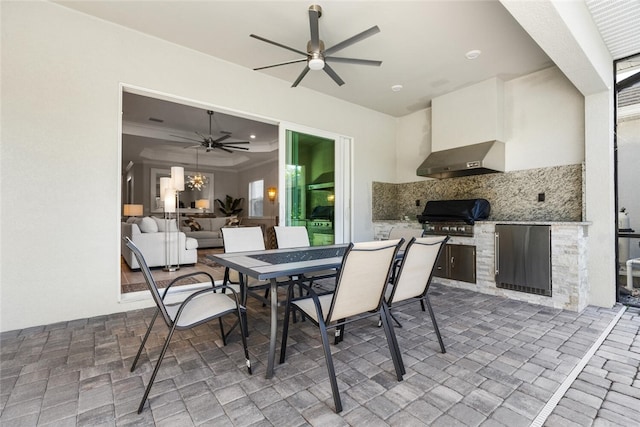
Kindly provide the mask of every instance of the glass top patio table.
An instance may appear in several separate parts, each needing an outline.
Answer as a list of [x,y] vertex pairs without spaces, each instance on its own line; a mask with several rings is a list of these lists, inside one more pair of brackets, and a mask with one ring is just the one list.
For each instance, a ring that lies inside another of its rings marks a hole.
[[337,244],[339,245],[278,249],[218,254],[207,256],[213,261],[223,266],[237,271],[259,280],[268,280],[270,284],[270,341],[266,377],[270,379],[273,375],[277,335],[277,313],[278,303],[277,294],[278,278],[299,276],[308,273],[339,268],[347,248],[348,244]]
[[207,256],[214,262],[260,280],[268,280],[276,278],[299,275],[310,272],[340,267],[341,262],[348,245],[343,243],[335,245],[279,249],[218,254]]

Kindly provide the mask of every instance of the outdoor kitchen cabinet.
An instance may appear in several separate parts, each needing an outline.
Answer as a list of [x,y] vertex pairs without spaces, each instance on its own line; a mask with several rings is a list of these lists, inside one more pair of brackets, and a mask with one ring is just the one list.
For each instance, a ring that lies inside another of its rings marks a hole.
[[547,296],[552,296],[551,257],[551,226],[545,225],[497,224],[495,228],[495,279],[497,288],[501,288]]
[[451,244],[446,244],[437,261],[434,272],[434,276],[454,280],[472,283],[476,283],[476,247],[471,245]]

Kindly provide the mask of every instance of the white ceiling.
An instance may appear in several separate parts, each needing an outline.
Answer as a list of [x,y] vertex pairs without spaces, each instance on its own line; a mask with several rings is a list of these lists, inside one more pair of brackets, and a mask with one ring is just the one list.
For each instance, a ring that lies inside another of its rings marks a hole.
[[[299,85],[397,117],[428,107],[432,98],[496,76],[508,80],[554,65],[549,58],[497,0],[365,1],[346,1],[324,0],[318,2],[324,10],[319,22],[320,37],[328,48],[377,24],[382,31],[341,51],[334,56],[381,60],[381,67],[335,63],[331,66],[346,83],[338,87],[324,71],[310,71]],[[249,68],[253,68],[301,58],[298,54],[249,37],[253,33],[304,52],[310,37],[308,11],[311,1],[96,1],[56,1],[62,5]],[[614,58],[638,53],[640,36],[640,0],[585,0]],[[159,113],[152,108],[164,109],[165,127],[190,133],[200,119],[208,128],[208,118],[203,110],[193,109],[194,117],[184,116],[184,122],[167,123],[169,117],[182,117],[178,111],[167,112],[171,105],[161,106],[139,101],[135,119],[151,125],[147,118]],[[292,83],[304,68],[304,62],[258,71]],[[465,53],[474,49],[482,50],[482,54],[475,60],[466,59]],[[233,129],[234,137],[245,138],[238,127]],[[403,85],[398,93],[391,90],[391,85]]]
[[[381,67],[341,64],[331,65],[346,83],[339,88],[323,71],[309,72],[300,85],[360,105],[398,117],[429,106],[431,98],[495,76],[508,80],[552,65],[551,61],[498,1],[320,1],[323,10],[319,23],[320,38],[330,47],[375,25],[382,31],[334,55],[383,61]],[[58,3],[98,17],[249,68],[253,68],[301,58],[298,54],[249,37],[252,33],[306,52],[306,42],[310,39],[308,11],[311,1],[62,1]],[[255,72],[265,73],[292,83],[305,66],[299,63]],[[465,53],[474,49],[482,50],[482,56],[472,61],[465,58]],[[391,92],[391,86],[398,84],[405,86],[401,92]]]

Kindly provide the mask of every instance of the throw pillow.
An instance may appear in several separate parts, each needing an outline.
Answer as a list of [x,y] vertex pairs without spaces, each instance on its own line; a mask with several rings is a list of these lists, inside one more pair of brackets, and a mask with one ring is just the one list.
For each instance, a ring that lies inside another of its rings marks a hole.
[[157,228],[158,232],[162,232],[166,231],[165,223],[165,219],[156,217],[150,217],[155,221]]
[[155,220],[158,230],[156,231],[161,232],[166,232],[164,231],[174,232],[178,231],[176,227],[176,221],[175,219],[171,219],[167,220],[163,218],[153,217],[151,217]]
[[158,228],[156,222],[150,217],[144,217],[140,222],[139,227],[142,233],[153,233],[158,232]]
[[227,222],[226,225],[229,226],[238,226],[240,223],[240,221],[237,216],[231,216],[227,218]]
[[188,219],[184,221],[185,226],[186,226],[190,227],[191,231],[200,231],[202,230],[202,226],[196,221],[192,218],[188,218]]

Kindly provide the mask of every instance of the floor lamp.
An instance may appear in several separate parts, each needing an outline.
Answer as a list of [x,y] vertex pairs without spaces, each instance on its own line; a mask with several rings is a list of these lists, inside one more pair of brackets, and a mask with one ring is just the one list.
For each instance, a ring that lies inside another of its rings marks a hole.
[[180,255],[181,251],[180,244],[180,228],[179,224],[180,220],[179,207],[179,193],[184,190],[184,167],[175,166],[171,168],[171,183],[172,187],[175,192],[176,220],[176,247],[177,253],[176,264],[176,270],[180,269]]
[[163,270],[171,272],[175,271],[180,267],[173,266],[171,260],[171,256],[170,226],[170,220],[171,214],[176,212],[176,195],[171,185],[171,179],[168,177],[162,177],[160,180],[160,192],[163,203],[165,226],[165,266]]

